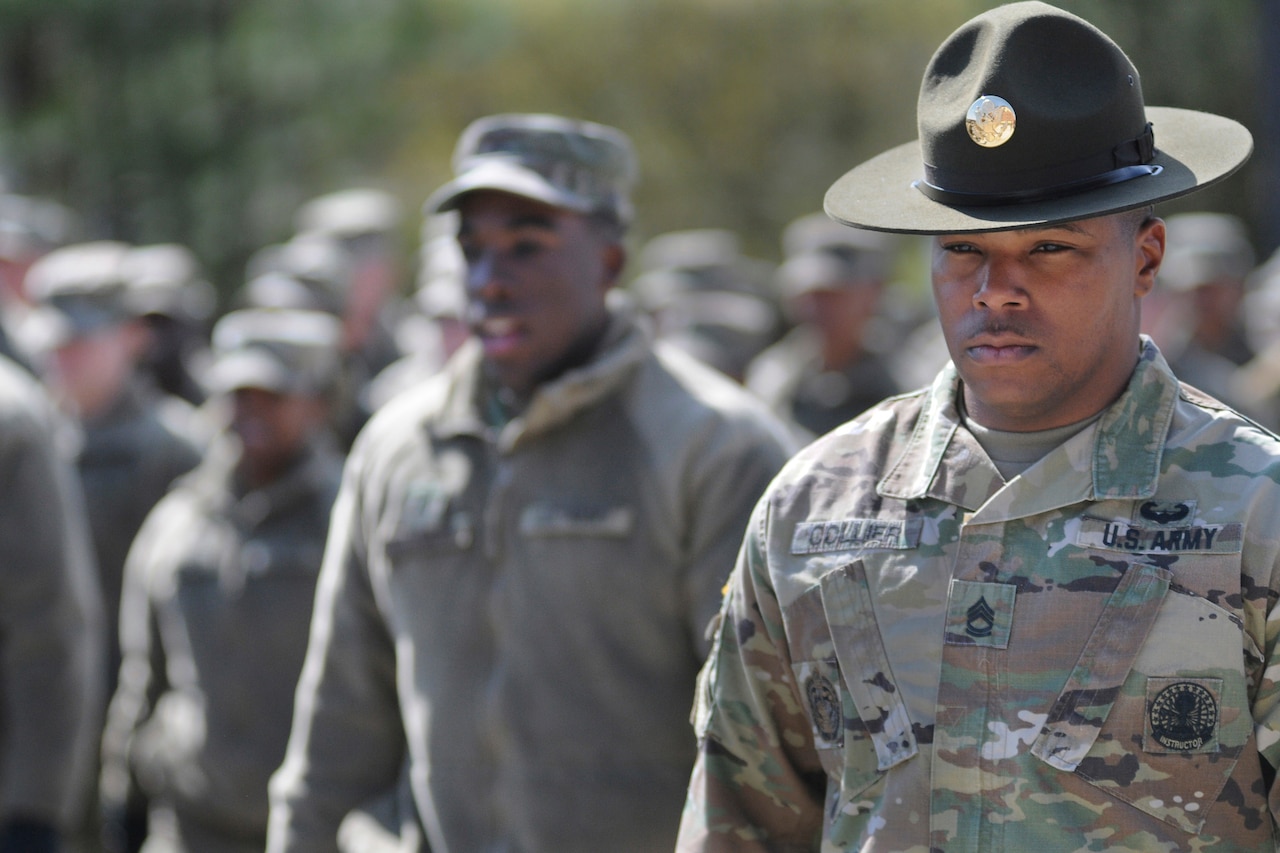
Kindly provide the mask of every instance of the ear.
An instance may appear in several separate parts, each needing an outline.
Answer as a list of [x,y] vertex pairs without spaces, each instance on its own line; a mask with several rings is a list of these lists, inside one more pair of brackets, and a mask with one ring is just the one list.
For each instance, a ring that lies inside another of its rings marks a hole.
[[618,281],[626,262],[626,251],[621,242],[609,242],[603,249],[602,259],[603,263],[603,281],[606,289],[613,287]]
[[1166,240],[1166,228],[1164,220],[1153,216],[1139,227],[1135,236],[1136,259],[1135,296],[1141,298],[1149,294],[1155,287],[1157,274],[1164,256]]

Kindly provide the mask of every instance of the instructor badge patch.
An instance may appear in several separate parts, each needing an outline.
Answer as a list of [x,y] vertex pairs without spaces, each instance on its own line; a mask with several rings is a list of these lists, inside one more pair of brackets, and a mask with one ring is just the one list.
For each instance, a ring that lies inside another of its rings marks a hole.
[[1149,678],[1147,688],[1147,737],[1145,747],[1148,752],[1189,753],[1218,752],[1219,697],[1222,679]]
[[839,694],[832,682],[821,673],[815,672],[805,681],[805,691],[816,733],[827,743],[837,744],[842,741],[843,727],[842,710]]

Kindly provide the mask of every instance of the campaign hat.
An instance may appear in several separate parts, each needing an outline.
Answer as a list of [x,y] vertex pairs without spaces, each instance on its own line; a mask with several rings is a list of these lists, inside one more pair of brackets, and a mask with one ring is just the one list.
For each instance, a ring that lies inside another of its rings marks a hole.
[[999,6],[964,23],[935,52],[924,73],[917,104],[918,139],[888,150],[847,172],[829,188],[823,204],[828,216],[849,226],[890,232],[928,234],[994,231],[1055,224],[1123,211],[1182,196],[1226,178],[1244,163],[1253,148],[1247,128],[1227,117],[1188,109],[1145,105],[1138,70],[1115,42],[1091,23],[1045,3],[1032,0]]

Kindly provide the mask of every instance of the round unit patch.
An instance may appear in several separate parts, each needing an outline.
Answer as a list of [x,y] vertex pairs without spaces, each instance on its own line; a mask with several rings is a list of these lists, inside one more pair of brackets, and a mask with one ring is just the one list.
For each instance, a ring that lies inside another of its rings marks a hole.
[[820,737],[828,743],[838,741],[842,732],[842,710],[838,694],[830,680],[820,674],[815,673],[806,680],[805,689],[815,727]]
[[1149,711],[1149,720],[1152,736],[1166,749],[1181,751],[1200,750],[1213,738],[1218,719],[1218,705],[1211,692],[1199,684],[1184,681],[1172,684],[1160,691],[1152,701]]

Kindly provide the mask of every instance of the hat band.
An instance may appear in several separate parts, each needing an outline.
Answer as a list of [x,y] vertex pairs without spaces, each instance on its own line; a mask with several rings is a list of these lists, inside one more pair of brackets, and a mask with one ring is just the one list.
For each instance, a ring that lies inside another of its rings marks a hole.
[[944,204],[978,206],[1026,203],[1051,200],[1159,173],[1162,167],[1149,165],[1155,153],[1152,125],[1148,122],[1139,136],[1121,143],[1107,152],[1054,168],[1051,173],[1042,173],[1038,178],[1067,174],[1080,176],[1048,185],[1026,186],[1039,181],[1024,174],[1015,176],[983,175],[955,175],[928,164],[924,164],[925,178],[911,184],[933,200]]
[[1144,166],[1123,167],[1092,177],[1044,188],[998,193],[968,193],[945,190],[921,180],[913,181],[911,185],[933,200],[945,204],[957,206],[987,206],[1028,203],[1053,200],[1123,182],[1136,178],[1159,174],[1164,168],[1158,165]]

